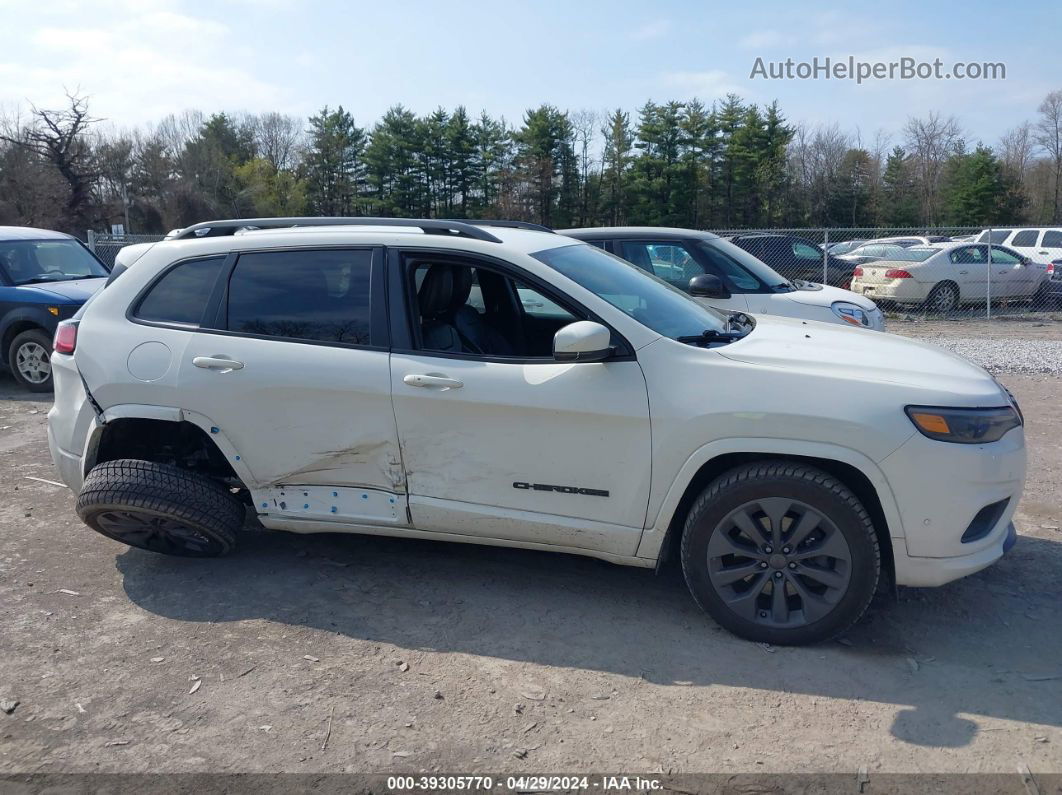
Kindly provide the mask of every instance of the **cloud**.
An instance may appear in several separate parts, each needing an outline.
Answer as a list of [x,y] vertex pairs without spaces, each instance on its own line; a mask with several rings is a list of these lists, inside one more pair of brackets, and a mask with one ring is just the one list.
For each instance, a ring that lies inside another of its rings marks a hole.
[[646,24],[631,33],[629,37],[633,40],[642,41],[657,39],[664,37],[671,31],[671,21],[666,19],[661,19]]
[[780,32],[772,29],[763,29],[765,30],[756,31],[745,36],[738,40],[738,46],[745,49],[763,50],[775,48],[779,46],[791,44],[794,40],[792,36]]
[[690,71],[664,73],[662,77],[662,83],[671,90],[680,91],[684,96],[705,99],[721,98],[730,93],[748,93],[747,89],[736,84],[727,72],[720,70],[708,70],[696,72]]

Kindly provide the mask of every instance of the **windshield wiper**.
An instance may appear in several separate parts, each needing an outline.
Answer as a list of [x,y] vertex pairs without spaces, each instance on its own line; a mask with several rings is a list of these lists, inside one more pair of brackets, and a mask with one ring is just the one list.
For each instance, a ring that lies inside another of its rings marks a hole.
[[706,344],[714,342],[732,342],[744,336],[742,332],[721,332],[714,329],[707,329],[698,335],[677,336],[676,341],[686,344]]
[[75,275],[63,274],[56,276],[37,276],[23,281],[17,282],[16,286],[38,283],[46,283],[73,280],[84,278]]

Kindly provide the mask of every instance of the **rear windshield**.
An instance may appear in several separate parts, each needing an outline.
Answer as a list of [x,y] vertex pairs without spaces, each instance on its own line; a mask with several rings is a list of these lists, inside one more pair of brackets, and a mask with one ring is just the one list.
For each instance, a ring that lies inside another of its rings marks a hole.
[[898,261],[921,262],[926,260],[935,254],[939,253],[940,249],[934,248],[911,247],[909,248],[902,248],[896,251],[887,253],[889,261]]
[[13,285],[22,285],[91,278],[108,277],[108,271],[102,263],[78,241],[72,239],[54,240],[20,240],[0,242],[0,269]]

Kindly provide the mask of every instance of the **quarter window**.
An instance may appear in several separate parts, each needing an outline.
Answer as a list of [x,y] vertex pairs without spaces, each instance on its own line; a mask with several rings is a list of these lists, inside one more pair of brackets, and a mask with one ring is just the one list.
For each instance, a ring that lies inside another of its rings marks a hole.
[[1035,247],[1037,239],[1039,234],[1039,230],[1023,230],[1016,233],[1010,244],[1015,247]]
[[175,323],[196,326],[200,324],[205,307],[225,259],[224,255],[182,262],[169,270],[153,285],[142,299],[134,313],[134,317],[145,321]]
[[258,252],[241,255],[229,281],[227,326],[230,331],[281,338],[364,345],[370,344],[370,292],[371,250],[293,250],[274,252]]

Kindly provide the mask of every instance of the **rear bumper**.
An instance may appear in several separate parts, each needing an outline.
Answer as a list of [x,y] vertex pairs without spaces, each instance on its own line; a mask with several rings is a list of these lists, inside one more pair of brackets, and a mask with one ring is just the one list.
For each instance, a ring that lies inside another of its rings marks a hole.
[[83,484],[83,477],[82,456],[65,451],[57,444],[50,423],[46,434],[47,436],[49,449],[54,466],[61,480],[75,493],[79,492]]
[[898,303],[921,303],[927,298],[930,286],[920,283],[913,279],[899,279],[878,283],[870,283],[857,277],[852,282],[851,291],[876,301],[892,301]]

